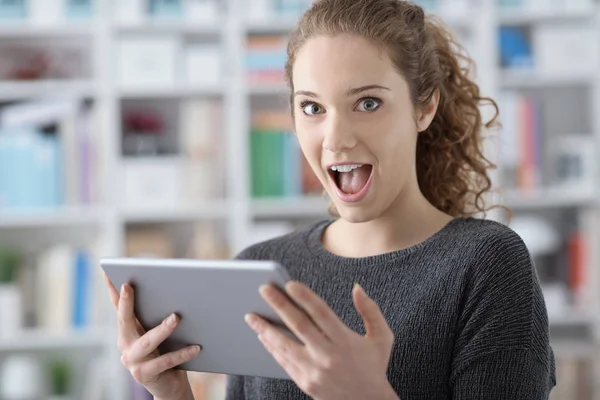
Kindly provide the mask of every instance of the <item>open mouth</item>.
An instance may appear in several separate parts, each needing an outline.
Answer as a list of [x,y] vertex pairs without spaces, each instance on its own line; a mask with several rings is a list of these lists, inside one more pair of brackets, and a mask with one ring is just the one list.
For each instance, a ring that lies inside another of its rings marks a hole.
[[333,181],[341,192],[349,195],[356,194],[362,191],[367,184],[371,175],[373,166],[370,164],[348,164],[346,165],[339,165],[330,167],[328,171]]

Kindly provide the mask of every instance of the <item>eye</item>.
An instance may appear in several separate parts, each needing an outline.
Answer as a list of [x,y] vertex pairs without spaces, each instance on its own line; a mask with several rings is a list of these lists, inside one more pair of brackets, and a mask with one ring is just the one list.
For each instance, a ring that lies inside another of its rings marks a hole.
[[381,103],[378,99],[372,98],[365,98],[360,101],[358,106],[358,110],[361,111],[371,112],[376,110],[380,105]]
[[321,106],[316,103],[307,101],[303,101],[300,106],[305,114],[308,115],[315,115],[323,112],[323,110]]

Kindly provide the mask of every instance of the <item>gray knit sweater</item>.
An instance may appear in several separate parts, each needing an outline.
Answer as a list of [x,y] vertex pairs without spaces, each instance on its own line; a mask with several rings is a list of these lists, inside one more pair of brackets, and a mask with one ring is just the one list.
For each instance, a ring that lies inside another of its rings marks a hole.
[[[471,218],[457,218],[433,236],[416,246],[386,254],[362,258],[344,258],[328,252],[321,244],[321,236],[329,221],[323,221],[298,230],[290,234],[252,246],[240,253],[238,259],[275,259],[287,268],[291,277],[307,284],[328,303],[345,324],[360,333],[364,333],[361,319],[354,307],[350,295],[353,284],[357,281],[379,305],[395,334],[395,342],[388,371],[388,379],[401,400],[545,400],[556,383],[554,355],[550,346],[547,314],[539,281],[527,248],[517,234],[504,225],[493,221]],[[229,376],[227,388],[227,400],[276,400],[308,398],[292,381],[251,377]]]

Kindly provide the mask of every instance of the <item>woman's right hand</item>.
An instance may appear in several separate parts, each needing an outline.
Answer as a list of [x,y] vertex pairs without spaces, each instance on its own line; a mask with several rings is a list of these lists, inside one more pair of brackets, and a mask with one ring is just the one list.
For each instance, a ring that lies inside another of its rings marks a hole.
[[169,353],[161,355],[157,348],[174,331],[179,321],[177,316],[173,314],[168,317],[158,326],[146,332],[137,319],[134,313],[134,294],[133,289],[130,285],[124,284],[120,294],[105,274],[104,277],[109,290],[111,301],[118,313],[118,348],[122,355],[121,362],[128,369],[135,380],[146,388],[156,399],[165,400],[185,400],[193,398],[186,371],[173,368],[194,358],[199,352],[199,346],[191,346]]

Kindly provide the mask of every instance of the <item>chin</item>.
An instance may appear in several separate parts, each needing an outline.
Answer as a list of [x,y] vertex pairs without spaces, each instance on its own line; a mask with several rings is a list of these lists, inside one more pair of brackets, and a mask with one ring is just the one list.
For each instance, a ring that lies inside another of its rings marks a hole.
[[350,223],[363,223],[371,221],[377,218],[381,214],[377,212],[374,208],[366,206],[349,206],[342,204],[341,205],[334,202],[337,212],[340,218]]

